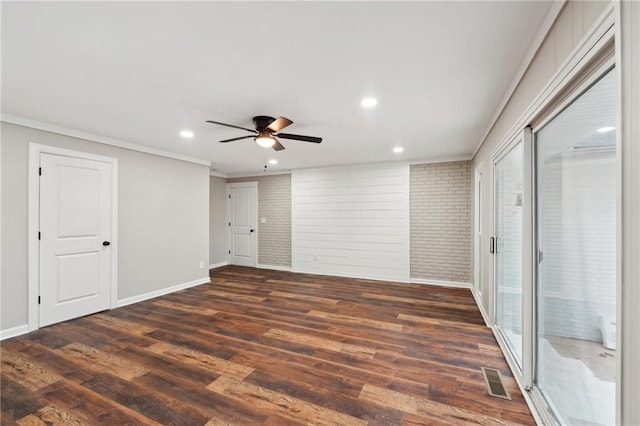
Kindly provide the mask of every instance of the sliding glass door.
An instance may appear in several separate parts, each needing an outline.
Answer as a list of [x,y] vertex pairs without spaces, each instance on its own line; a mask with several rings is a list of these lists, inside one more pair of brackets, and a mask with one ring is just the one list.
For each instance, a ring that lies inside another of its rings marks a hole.
[[507,149],[506,153],[494,160],[494,201],[495,205],[494,232],[494,252],[495,256],[494,275],[496,293],[495,306],[495,323],[497,328],[518,366],[522,368],[523,340],[523,303],[522,257],[523,241],[522,225],[523,215],[523,186],[524,144],[522,140],[518,140]]
[[617,176],[616,141],[616,91],[615,74],[610,71],[536,133],[537,267],[537,331],[536,336],[537,358],[535,382],[561,424],[615,425],[616,351],[616,246],[617,206],[616,202]]

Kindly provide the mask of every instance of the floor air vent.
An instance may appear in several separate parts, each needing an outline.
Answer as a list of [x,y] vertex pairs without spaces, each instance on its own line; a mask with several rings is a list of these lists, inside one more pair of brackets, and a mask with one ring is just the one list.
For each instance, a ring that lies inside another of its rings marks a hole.
[[509,394],[502,381],[501,375],[499,371],[491,368],[481,367],[482,369],[486,385],[487,385],[489,395],[510,400],[511,398]]

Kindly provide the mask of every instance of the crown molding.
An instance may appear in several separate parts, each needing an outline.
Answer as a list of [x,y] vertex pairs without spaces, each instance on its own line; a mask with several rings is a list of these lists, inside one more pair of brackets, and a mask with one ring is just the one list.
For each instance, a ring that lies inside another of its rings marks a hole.
[[248,173],[230,174],[226,176],[228,179],[247,178],[251,177],[252,178],[258,178],[262,176],[283,175],[290,175],[292,170],[281,170],[279,171],[272,171],[254,172]]
[[226,179],[230,177],[228,175],[217,171],[211,170],[210,169],[209,175],[215,177],[224,178]]
[[0,117],[0,121],[7,123],[49,132],[81,139],[89,141],[154,155],[178,160],[203,165],[210,167],[211,163],[210,161],[161,150],[133,143],[107,137],[100,135],[68,128],[40,121],[5,113],[3,112]]
[[461,161],[469,161],[473,159],[473,155],[469,154],[454,156],[442,157],[438,157],[421,160],[411,161],[410,160],[409,165],[431,164],[438,163],[454,162]]

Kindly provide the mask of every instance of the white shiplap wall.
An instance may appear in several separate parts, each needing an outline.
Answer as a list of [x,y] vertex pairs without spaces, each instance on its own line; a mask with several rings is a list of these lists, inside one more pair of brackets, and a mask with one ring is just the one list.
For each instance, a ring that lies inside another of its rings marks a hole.
[[292,171],[292,255],[293,271],[397,281],[409,281],[410,266],[409,165],[371,165],[355,167],[337,167]]

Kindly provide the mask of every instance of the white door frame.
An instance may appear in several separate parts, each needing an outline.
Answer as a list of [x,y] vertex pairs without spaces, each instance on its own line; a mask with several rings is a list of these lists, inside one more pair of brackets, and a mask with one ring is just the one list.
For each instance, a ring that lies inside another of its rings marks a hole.
[[481,161],[476,167],[474,173],[474,265],[473,290],[481,301],[482,287],[482,276],[481,272],[482,260],[482,225],[481,221],[482,213],[482,191],[481,187],[482,183],[482,173],[483,165]]
[[533,269],[533,222],[534,218],[533,181],[533,139],[531,127],[526,127],[517,135],[504,141],[492,152],[491,159],[492,178],[491,183],[492,203],[491,207],[492,221],[492,237],[496,237],[498,224],[497,217],[498,211],[496,191],[496,175],[495,170],[499,162],[513,149],[520,143],[523,148],[523,159],[522,166],[523,176],[522,225],[521,229],[522,239],[521,268],[522,284],[522,352],[521,368],[510,353],[510,347],[497,324],[498,291],[496,282],[497,254],[498,241],[495,242],[495,251],[492,255],[491,270],[492,268],[491,280],[493,311],[493,321],[492,326],[498,342],[505,353],[507,361],[514,375],[525,389],[531,389],[533,380],[534,346],[533,337],[534,318]]
[[255,188],[256,200],[256,205],[254,219],[254,223],[256,224],[255,231],[255,258],[254,267],[258,267],[259,246],[258,242],[259,234],[258,209],[259,208],[258,203],[259,196],[258,189],[258,181],[250,181],[248,182],[235,182],[226,184],[226,199],[227,203],[226,214],[226,223],[227,221],[226,232],[227,237],[226,240],[227,244],[226,248],[227,254],[227,264],[231,266],[231,245],[230,222],[231,221],[230,212],[231,207],[230,198],[231,189],[236,188]]
[[39,177],[40,159],[41,154],[50,154],[99,161],[110,163],[112,167],[112,242],[110,300],[110,309],[117,308],[118,269],[118,159],[89,153],[33,143],[29,143],[28,189],[28,317],[28,325],[29,331],[37,330],[39,326],[39,315],[38,302],[40,278],[40,259],[38,234],[39,230],[40,194],[40,181]]

